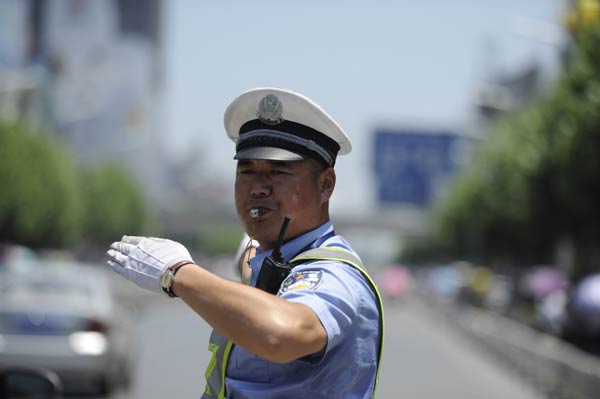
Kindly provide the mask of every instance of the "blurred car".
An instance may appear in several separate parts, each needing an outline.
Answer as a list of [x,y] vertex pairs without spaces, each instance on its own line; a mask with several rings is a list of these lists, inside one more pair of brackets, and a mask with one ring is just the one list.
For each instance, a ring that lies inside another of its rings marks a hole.
[[600,356],[600,274],[592,274],[584,277],[574,286],[571,292],[567,308],[567,315],[565,325],[563,331],[563,338],[582,349],[596,355]]
[[490,284],[486,294],[484,303],[486,308],[494,312],[501,314],[505,314],[508,310],[511,304],[513,293],[515,288],[512,279],[508,276],[500,274],[493,274],[491,278]]
[[520,288],[523,294],[538,302],[547,296],[556,292],[565,290],[569,282],[568,281],[567,277],[563,271],[553,266],[535,266],[521,277]]
[[544,332],[557,335],[561,330],[565,321],[566,314],[567,292],[570,284],[566,274],[556,266],[548,265],[538,265],[529,268],[522,273],[518,281],[518,289],[516,293],[515,302],[516,315],[519,320]]
[[0,276],[0,368],[21,367],[37,367],[49,369],[58,374],[64,386],[65,392],[106,395],[113,387],[128,384],[130,379],[130,336],[116,312],[106,274],[89,266],[78,264],[45,264],[39,264],[34,273],[30,268],[27,272],[16,273],[2,272]]
[[453,262],[453,263],[436,266],[429,270],[426,281],[428,288],[437,299],[443,302],[453,302],[458,299],[464,290],[467,283],[467,279],[472,269],[472,265],[466,262]]

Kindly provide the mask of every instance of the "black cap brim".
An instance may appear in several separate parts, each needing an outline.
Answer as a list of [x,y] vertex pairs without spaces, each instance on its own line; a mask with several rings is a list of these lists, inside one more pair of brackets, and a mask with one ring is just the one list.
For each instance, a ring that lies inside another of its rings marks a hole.
[[263,160],[286,161],[299,161],[307,158],[306,156],[280,148],[272,147],[253,147],[242,149],[235,154],[234,159],[239,160],[247,160],[252,159]]

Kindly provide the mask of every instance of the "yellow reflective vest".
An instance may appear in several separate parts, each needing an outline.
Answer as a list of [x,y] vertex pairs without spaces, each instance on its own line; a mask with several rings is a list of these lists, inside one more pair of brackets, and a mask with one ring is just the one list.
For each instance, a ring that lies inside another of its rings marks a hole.
[[[376,285],[364,268],[361,261],[349,251],[336,247],[321,247],[309,250],[300,254],[290,261],[293,266],[303,263],[326,260],[343,262],[353,267],[358,270],[369,284],[377,299],[377,305],[380,313],[379,324],[379,345],[375,387],[373,391],[373,398],[378,380],[380,362],[383,349],[383,331],[384,327],[383,308],[382,300]],[[202,396],[202,399],[223,399],[227,397],[225,383],[227,366],[230,353],[233,347],[234,343],[228,340],[218,333],[217,331],[213,330],[209,342],[209,350],[213,353],[205,373],[206,383],[205,391]]]

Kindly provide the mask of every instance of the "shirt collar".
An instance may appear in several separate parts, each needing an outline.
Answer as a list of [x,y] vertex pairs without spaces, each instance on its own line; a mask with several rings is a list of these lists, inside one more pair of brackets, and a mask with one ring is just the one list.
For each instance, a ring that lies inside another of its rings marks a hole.
[[[328,221],[317,228],[295,238],[282,245],[281,250],[282,255],[286,262],[290,260],[306,247],[308,247],[322,236],[333,230],[333,225],[331,221]],[[253,272],[252,271],[251,285],[255,286],[259,271],[264,259],[272,253],[272,250],[264,251],[263,252],[260,247],[257,250],[256,254],[249,262],[252,268]]]

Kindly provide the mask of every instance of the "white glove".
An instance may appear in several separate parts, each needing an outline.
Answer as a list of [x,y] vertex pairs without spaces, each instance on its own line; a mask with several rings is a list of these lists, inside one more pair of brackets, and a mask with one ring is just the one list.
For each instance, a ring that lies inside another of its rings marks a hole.
[[184,246],[177,242],[166,239],[151,237],[123,236],[121,241],[112,243],[107,253],[110,259],[107,262],[115,272],[145,289],[160,293],[164,293],[159,282],[164,271],[169,267],[180,261],[188,261],[193,262],[192,257]]

